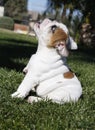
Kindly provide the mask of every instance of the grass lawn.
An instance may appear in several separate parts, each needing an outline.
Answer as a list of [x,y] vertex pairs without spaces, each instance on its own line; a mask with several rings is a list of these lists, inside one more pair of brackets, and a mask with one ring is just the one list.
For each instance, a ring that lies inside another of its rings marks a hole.
[[32,37],[13,33],[0,30],[0,130],[95,130],[95,54],[94,50],[86,49],[80,49],[77,51],[71,52],[71,53],[68,59],[68,63],[71,68],[75,72],[82,83],[83,89],[83,94],[79,101],[76,103],[66,103],[62,105],[57,104],[50,101],[45,102],[43,101],[37,103],[33,103],[32,105],[27,103],[26,100],[16,99],[12,99],[10,95],[16,90],[22,80],[24,76],[22,72],[23,67],[27,64],[29,58],[36,50],[37,45],[37,41],[33,38]]

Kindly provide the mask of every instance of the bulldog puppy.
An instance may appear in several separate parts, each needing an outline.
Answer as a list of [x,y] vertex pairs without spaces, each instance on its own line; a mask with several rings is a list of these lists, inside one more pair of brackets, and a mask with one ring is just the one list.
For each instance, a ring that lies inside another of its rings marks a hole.
[[32,95],[28,97],[28,102],[31,103],[34,101],[36,102],[43,99],[49,99],[53,101],[51,102],[62,103],[67,102],[74,101],[74,102],[78,100],[82,93],[82,89],[80,81],[77,78],[75,74],[71,72],[66,63],[66,57],[68,56],[70,48],[71,49],[77,49],[77,45],[71,37],[70,36],[67,27],[63,24],[56,21],[52,21],[48,19],[45,19],[41,24],[37,23],[34,26],[34,30],[37,36],[38,40],[38,47],[36,53],[32,56],[31,57],[28,64],[27,65],[23,70],[26,74],[22,82],[15,93],[12,94],[12,97],[23,98],[24,98],[28,95],[31,90],[33,90],[36,92],[37,96],[32,96]]

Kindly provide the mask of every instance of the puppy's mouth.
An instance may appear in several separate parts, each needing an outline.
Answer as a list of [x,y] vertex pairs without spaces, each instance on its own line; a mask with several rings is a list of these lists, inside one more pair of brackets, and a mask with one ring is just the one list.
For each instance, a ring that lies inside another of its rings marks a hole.
[[64,50],[63,49],[66,45],[65,41],[59,41],[55,43],[55,47],[56,49],[62,51],[60,50]]
[[66,46],[66,41],[64,39],[63,41],[59,41],[55,43],[55,47],[58,53],[62,56],[63,56],[67,57],[69,54],[68,50]]

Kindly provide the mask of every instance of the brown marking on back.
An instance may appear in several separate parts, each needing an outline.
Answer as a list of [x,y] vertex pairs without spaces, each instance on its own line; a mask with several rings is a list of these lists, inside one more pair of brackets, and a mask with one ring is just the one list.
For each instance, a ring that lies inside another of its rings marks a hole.
[[63,74],[64,76],[64,78],[70,79],[74,77],[74,74],[70,71],[67,72]]
[[66,41],[68,37],[68,36],[61,28],[57,28],[53,34],[52,34],[50,42],[48,45],[48,47],[55,47],[55,43],[58,41]]

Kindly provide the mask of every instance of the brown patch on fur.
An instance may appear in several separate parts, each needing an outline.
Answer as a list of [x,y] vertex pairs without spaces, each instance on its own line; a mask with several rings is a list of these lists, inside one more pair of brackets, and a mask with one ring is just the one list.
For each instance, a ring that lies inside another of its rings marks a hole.
[[50,43],[49,43],[48,47],[55,47],[55,43],[58,41],[66,41],[68,37],[68,36],[61,28],[57,28],[51,37]]
[[74,77],[74,75],[71,71],[67,71],[69,72],[64,73],[64,78],[70,79]]

